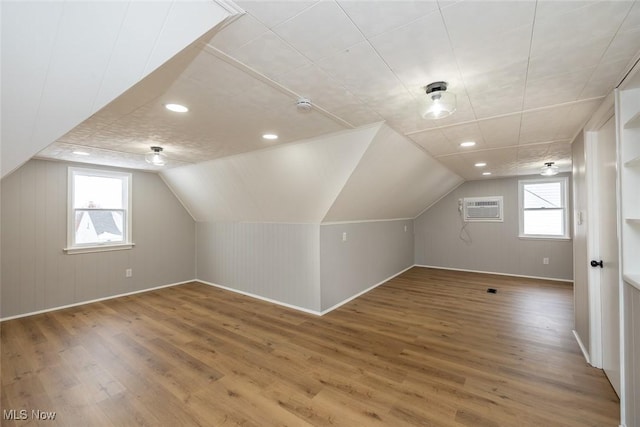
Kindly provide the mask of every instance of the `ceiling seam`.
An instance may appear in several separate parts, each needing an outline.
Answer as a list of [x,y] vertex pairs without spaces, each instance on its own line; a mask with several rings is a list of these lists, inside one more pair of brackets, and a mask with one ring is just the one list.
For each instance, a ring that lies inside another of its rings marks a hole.
[[579,100],[571,101],[564,103],[541,107],[537,107],[513,113],[507,113],[483,118],[441,126],[437,126],[430,128],[408,132],[403,135],[409,136],[431,131],[436,130],[440,130],[458,126],[471,124],[481,122],[497,119],[515,116],[527,113],[542,111],[555,108],[569,106],[573,104],[585,103],[587,102],[594,101],[605,98],[606,96],[601,96]]
[[538,142],[523,144],[512,145],[500,147],[493,147],[482,149],[470,151],[460,152],[445,154],[434,156],[436,159],[444,157],[448,157],[463,154],[470,154],[507,149],[516,148],[532,147],[533,146],[550,145],[556,143],[565,143],[570,142],[573,140],[566,138],[562,139],[548,141]]

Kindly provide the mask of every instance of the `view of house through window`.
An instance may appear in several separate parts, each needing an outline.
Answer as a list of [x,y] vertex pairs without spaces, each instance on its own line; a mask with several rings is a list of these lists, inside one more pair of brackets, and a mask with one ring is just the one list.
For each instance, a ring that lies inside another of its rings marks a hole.
[[566,176],[558,178],[519,181],[520,230],[520,237],[527,237],[568,238],[567,180]]
[[70,204],[70,236],[69,247],[76,247],[98,245],[121,244],[129,242],[129,226],[128,222],[130,174],[124,173],[105,171],[74,168],[70,168],[69,180]]

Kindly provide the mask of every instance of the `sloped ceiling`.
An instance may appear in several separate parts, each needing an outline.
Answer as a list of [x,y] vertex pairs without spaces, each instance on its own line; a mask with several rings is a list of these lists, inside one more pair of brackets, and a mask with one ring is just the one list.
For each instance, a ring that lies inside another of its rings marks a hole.
[[198,222],[229,221],[307,223],[412,218],[463,180],[454,174],[412,143],[384,124],[378,124],[302,142],[277,146],[272,148],[167,170],[160,174]]
[[381,126],[376,125],[361,129],[343,132],[309,141],[275,146],[271,148],[167,170],[160,174],[198,222],[229,221],[306,223],[319,223],[341,190]]
[[[41,157],[150,168],[141,158],[151,145],[163,145],[172,167],[265,148],[260,136],[267,130],[281,135],[278,143],[287,143],[382,121],[423,148],[451,170],[468,180],[487,179],[481,172],[492,172],[491,177],[535,174],[545,161],[555,161],[565,172],[570,170],[570,143],[601,102],[621,80],[640,52],[640,1],[373,1],[331,0],[309,1],[237,1],[246,12],[241,18],[201,39],[194,48],[193,60],[155,89],[155,95],[142,101],[130,97],[127,111],[106,107],[84,125],[63,136],[55,145],[40,153]],[[426,84],[439,80],[448,81],[450,91],[457,95],[457,112],[442,120],[423,120],[419,114]],[[176,117],[163,110],[162,103],[178,101],[192,108],[188,117]],[[298,96],[310,97],[315,107],[309,115],[300,115],[294,108]],[[74,157],[73,151],[86,148],[88,159]],[[476,147],[461,149],[460,142],[474,140]],[[488,163],[484,170],[472,166],[481,161]]]
[[382,126],[369,145],[367,150],[337,198],[324,218],[324,222],[410,218],[416,217],[426,208],[438,200],[462,182],[460,177],[452,173],[435,159],[418,148],[404,137],[387,126]]
[[2,3],[1,29],[2,89],[1,172],[3,177],[86,119],[212,28],[237,12],[214,1],[185,1],[150,2],[12,1]]

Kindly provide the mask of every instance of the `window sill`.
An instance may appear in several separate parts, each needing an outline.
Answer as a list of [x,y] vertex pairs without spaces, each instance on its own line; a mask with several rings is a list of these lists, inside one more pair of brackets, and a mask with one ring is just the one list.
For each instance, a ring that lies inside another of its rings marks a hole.
[[572,241],[571,237],[565,236],[553,237],[555,236],[535,236],[523,235],[519,235],[518,238],[522,240],[536,240],[557,241]]
[[136,245],[133,243],[125,243],[123,244],[107,245],[85,246],[81,247],[77,247],[63,248],[64,252],[69,255],[74,254],[89,253],[102,252],[122,250],[127,250],[131,249]]

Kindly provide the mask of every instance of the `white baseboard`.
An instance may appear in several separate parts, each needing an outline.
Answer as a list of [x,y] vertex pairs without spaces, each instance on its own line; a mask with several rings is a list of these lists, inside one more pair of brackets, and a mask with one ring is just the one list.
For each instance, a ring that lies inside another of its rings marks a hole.
[[291,304],[280,301],[259,295],[222,285],[206,281],[200,279],[196,279],[195,281],[207,285],[229,291],[275,304],[300,311],[310,314],[320,316],[323,314],[319,311],[313,310]]
[[585,358],[587,363],[591,365],[589,353],[580,338],[576,330],[572,330],[574,336]]
[[342,301],[327,309],[322,311],[321,314],[322,315],[326,314],[334,310],[347,303],[360,296],[381,285],[403,273],[410,269],[416,265],[412,265],[393,275],[362,291]]
[[0,318],[0,322],[6,321],[19,318],[55,311],[74,307],[103,301],[121,297],[143,293],[164,288],[176,286],[197,281],[196,279],[164,285],[151,288],[124,293],[81,302],[60,306],[50,308],[2,318]]
[[562,279],[558,278],[545,277],[524,275],[513,274],[509,273],[495,272],[476,270],[455,268],[448,267],[435,266],[415,264],[414,266],[417,267],[429,268],[445,270],[457,271],[478,273],[487,274],[506,276],[526,278],[534,279],[547,280],[558,281],[562,282],[573,283],[573,280]]
[[211,286],[226,290],[247,296],[282,306],[318,316],[322,316],[336,309],[354,299],[364,294],[386,282],[403,273],[413,267],[415,266],[412,265],[403,270],[346,299],[325,310],[319,311],[306,308],[287,303],[270,298],[218,284],[198,279],[195,281]]

